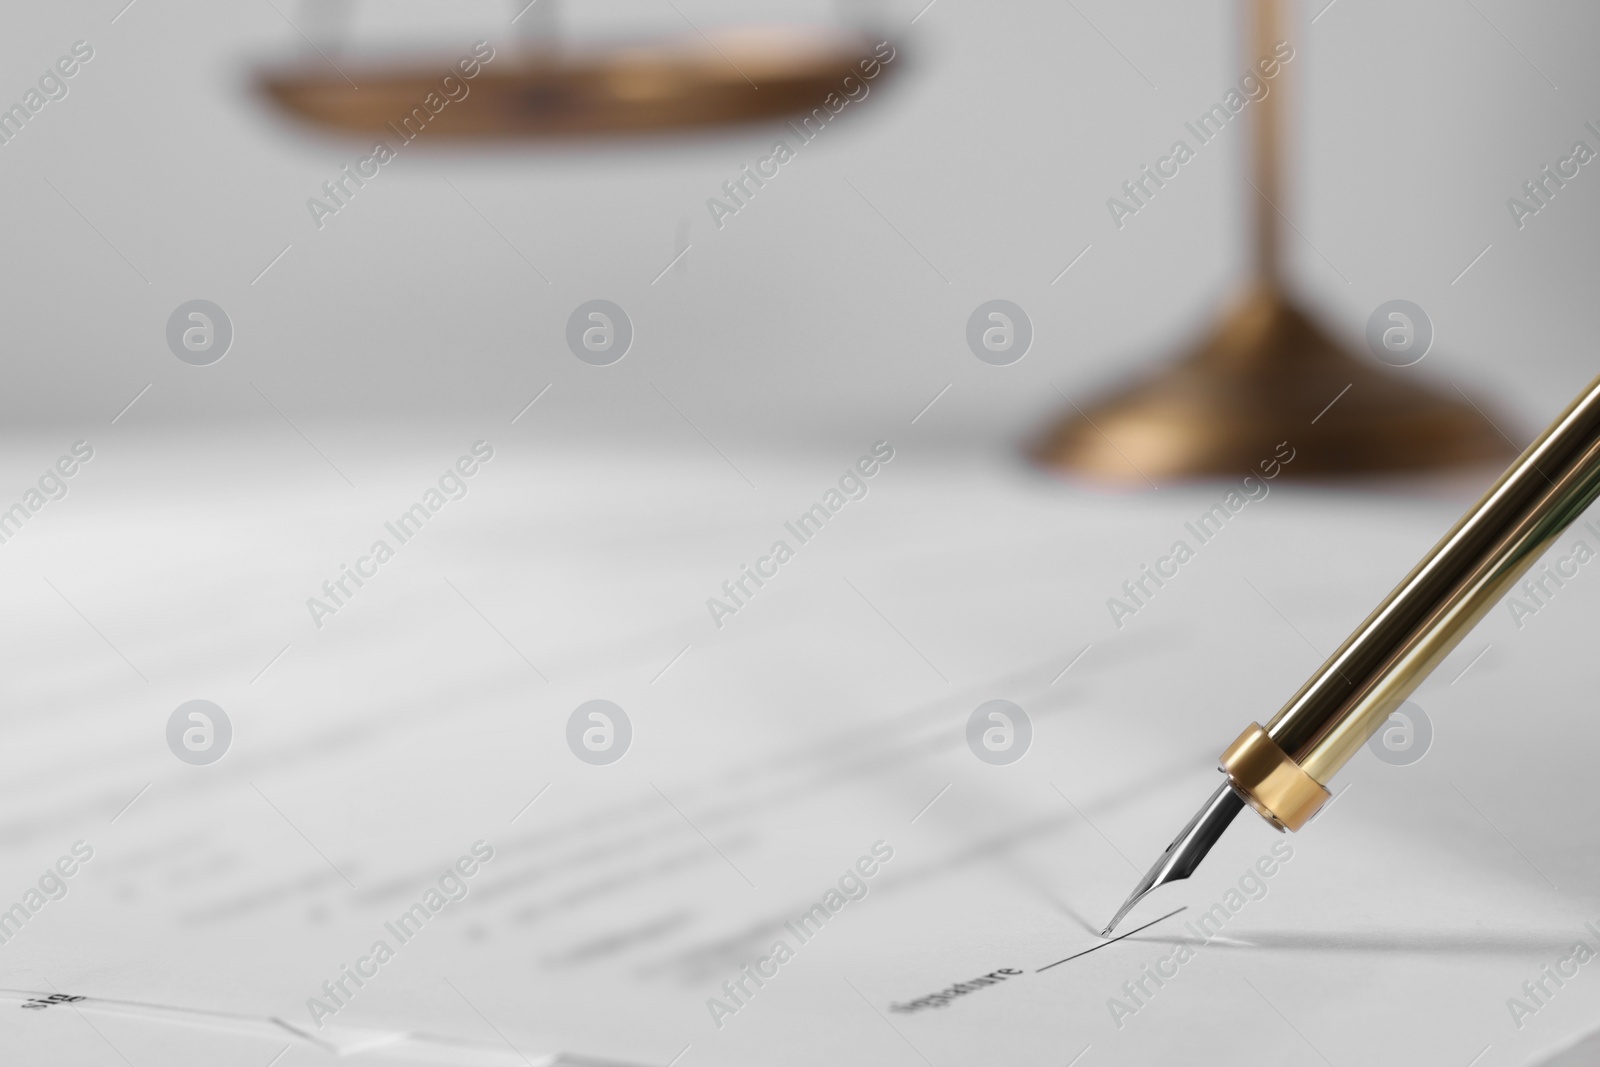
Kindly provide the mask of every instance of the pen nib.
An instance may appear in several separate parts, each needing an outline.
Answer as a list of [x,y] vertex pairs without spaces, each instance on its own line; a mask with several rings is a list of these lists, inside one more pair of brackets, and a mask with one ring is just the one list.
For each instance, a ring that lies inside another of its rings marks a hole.
[[1145,895],[1160,885],[1189,877],[1244,806],[1244,802],[1225,781],[1142,878],[1102,933],[1101,937],[1108,937],[1120,922]]

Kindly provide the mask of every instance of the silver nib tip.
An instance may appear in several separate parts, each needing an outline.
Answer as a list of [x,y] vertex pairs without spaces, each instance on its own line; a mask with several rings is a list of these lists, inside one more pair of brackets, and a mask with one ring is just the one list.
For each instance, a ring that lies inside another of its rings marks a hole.
[[1101,934],[1107,938],[1120,922],[1145,895],[1158,886],[1189,877],[1244,806],[1244,801],[1225,781],[1165,851],[1155,864],[1144,876]]
[[1110,937],[1115,928],[1143,897],[1156,885],[1163,866],[1172,851],[1170,847],[1160,860],[1141,880],[1115,914],[1099,936]]

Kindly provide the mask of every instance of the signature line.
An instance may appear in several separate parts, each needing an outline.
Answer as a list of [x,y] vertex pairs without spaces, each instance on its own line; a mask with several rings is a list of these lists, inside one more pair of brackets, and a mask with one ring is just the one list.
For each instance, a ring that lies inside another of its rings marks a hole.
[[1150,927],[1186,910],[1186,907],[1181,907],[1154,920],[1100,944],[1036,970],[1036,974],[1064,963],[1096,951]]

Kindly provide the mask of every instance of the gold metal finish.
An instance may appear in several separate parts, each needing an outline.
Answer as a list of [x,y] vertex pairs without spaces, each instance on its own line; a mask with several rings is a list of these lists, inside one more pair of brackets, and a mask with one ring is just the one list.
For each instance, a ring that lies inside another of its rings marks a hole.
[[[1282,83],[1256,102],[1251,156],[1252,184],[1258,195],[1254,200],[1254,257],[1256,278],[1275,282],[1282,278],[1279,214],[1276,206],[1284,201],[1283,165]],[[1273,55],[1276,44],[1284,39],[1281,0],[1254,0],[1254,56]]]
[[[844,77],[863,78],[862,62],[870,62],[875,81],[903,66],[873,52],[879,41],[851,32],[779,27],[761,27],[599,49],[542,45],[519,54],[503,54],[468,83],[469,94],[429,119],[428,141],[437,137],[518,138],[610,135],[730,124],[811,113],[832,93],[845,96]],[[342,72],[310,63],[260,73],[259,88],[285,111],[311,123],[358,136],[380,135],[386,123],[397,123],[437,88],[454,59],[442,57],[438,62],[367,66],[341,58]]]
[[1600,381],[1598,377],[1512,466],[1270,721],[1265,733],[1306,775],[1325,785],[1554,542],[1600,494]]
[[1228,774],[1230,783],[1257,812],[1281,829],[1298,831],[1332,795],[1325,787],[1307,774],[1271,739],[1259,724],[1252,723],[1222,755],[1219,768]]
[[[1130,484],[1209,476],[1237,477],[1271,455],[1277,442],[1291,441],[1299,456],[1283,473],[1296,478],[1381,473],[1509,461],[1512,450],[1473,404],[1345,348],[1289,294],[1281,262],[1282,124],[1286,70],[1275,78],[1267,95],[1249,106],[1255,120],[1252,160],[1254,283],[1203,339],[1176,362],[1137,384],[1071,413],[1048,431],[1032,450],[1040,464],[1096,479]],[[1255,0],[1255,56],[1268,56],[1281,37],[1280,0]],[[1320,417],[1337,396],[1337,405]]]
[[1282,468],[1287,477],[1324,477],[1507,462],[1513,450],[1478,410],[1464,400],[1444,395],[1370,359],[1353,356],[1278,288],[1265,286],[1253,289],[1187,357],[1135,386],[1075,413],[1053,429],[1034,450],[1042,464],[1105,481],[1138,484],[1204,476],[1236,478],[1250,472],[1285,440],[1297,450],[1295,462]]

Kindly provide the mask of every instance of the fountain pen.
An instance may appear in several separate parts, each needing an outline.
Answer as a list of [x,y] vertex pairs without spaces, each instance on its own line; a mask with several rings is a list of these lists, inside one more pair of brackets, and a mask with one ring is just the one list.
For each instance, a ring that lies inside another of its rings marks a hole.
[[1162,884],[1189,877],[1247,804],[1278,830],[1299,831],[1329,799],[1329,781],[1600,493],[1600,377],[1596,380],[1545,430],[1264,727],[1252,722],[1221,755],[1219,769],[1227,778],[1136,886],[1101,935],[1106,937],[1145,895]]

